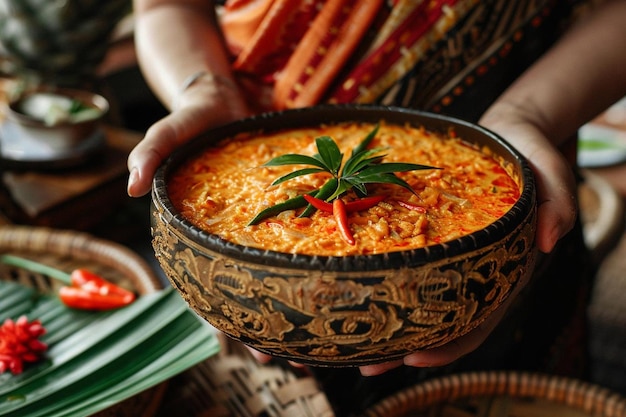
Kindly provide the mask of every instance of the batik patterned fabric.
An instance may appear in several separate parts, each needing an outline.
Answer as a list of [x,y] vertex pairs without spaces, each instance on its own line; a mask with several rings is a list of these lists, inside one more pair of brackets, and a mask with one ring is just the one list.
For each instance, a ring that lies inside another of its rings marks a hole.
[[379,103],[447,113],[474,121],[502,90],[545,50],[560,33],[580,1],[572,0],[387,0],[236,0],[226,2],[219,14],[227,43],[234,57],[233,67],[240,76],[264,86],[269,94],[252,94],[259,97],[266,97],[260,107],[267,110],[308,106],[324,102],[337,103]]

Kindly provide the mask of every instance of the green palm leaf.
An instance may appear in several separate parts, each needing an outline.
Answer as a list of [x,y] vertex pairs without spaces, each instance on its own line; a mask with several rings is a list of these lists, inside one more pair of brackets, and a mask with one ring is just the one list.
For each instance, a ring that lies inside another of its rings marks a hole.
[[[0,415],[59,416],[82,416],[95,413],[162,382],[205,359],[218,351],[219,345],[213,329],[191,312],[180,296],[171,288],[139,297],[134,303],[122,309],[96,313],[70,309],[61,304],[55,296],[41,296],[33,289],[0,280],[0,317],[18,317],[7,313],[27,314],[30,319],[39,318],[49,332],[41,339],[49,345],[45,360],[28,366],[21,375],[0,374]],[[17,303],[22,303],[21,312],[16,309]],[[11,303],[4,303],[4,299],[10,299]]]
[[130,393],[135,394],[149,388],[150,375],[156,372],[165,377],[169,378],[174,376],[180,372],[180,367],[190,360],[196,363],[201,362],[205,358],[207,349],[218,349],[217,340],[214,338],[213,346],[207,344],[201,333],[194,330],[185,335],[186,349],[177,349],[171,348],[163,352],[153,359],[150,363],[133,374],[122,383],[117,384],[116,386],[103,391],[99,391],[90,397],[89,401],[85,401],[82,408],[64,410],[57,416],[88,415],[92,414],[98,410],[98,403],[104,401],[108,398]]

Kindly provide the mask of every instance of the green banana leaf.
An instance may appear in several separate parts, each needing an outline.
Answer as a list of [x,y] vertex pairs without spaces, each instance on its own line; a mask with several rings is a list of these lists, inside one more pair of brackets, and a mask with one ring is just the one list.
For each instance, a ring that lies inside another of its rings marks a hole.
[[15,376],[7,372],[0,374],[0,416],[85,416],[98,412],[156,385],[208,358],[219,351],[219,344],[214,329],[192,312],[176,291],[170,288],[139,297],[134,303],[121,309],[104,312],[90,312],[67,308],[55,296],[39,294],[35,289],[0,280],[0,320],[7,318],[17,319],[21,315],[26,315],[30,320],[39,319],[48,332],[40,339],[49,346],[44,358],[36,363],[26,365],[23,373]]

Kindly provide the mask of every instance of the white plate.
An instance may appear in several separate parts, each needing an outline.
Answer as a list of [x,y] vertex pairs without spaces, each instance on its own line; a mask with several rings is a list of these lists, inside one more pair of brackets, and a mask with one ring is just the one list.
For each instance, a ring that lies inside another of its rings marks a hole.
[[0,130],[0,161],[12,168],[16,167],[37,168],[61,168],[75,166],[84,162],[105,145],[106,140],[103,130],[98,130],[75,147],[67,150],[60,150],[27,136],[19,135],[12,131],[11,124],[3,124]]
[[621,163],[626,161],[626,131],[611,127],[590,123],[579,129],[578,154],[578,162],[581,167],[588,168],[607,166]]

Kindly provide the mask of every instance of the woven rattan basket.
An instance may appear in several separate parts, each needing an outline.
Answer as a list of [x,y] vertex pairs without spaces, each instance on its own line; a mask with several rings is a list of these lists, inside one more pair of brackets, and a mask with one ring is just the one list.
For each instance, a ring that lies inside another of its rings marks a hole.
[[588,383],[573,379],[549,375],[500,371],[502,372],[479,372],[451,375],[437,378],[415,385],[386,398],[365,412],[361,417],[513,417],[582,417],[586,416],[605,417],[626,417],[626,399],[607,389]]
[[[162,287],[157,277],[145,260],[127,247],[80,232],[25,226],[0,226],[0,252],[32,259],[60,269],[71,270],[77,267],[85,267],[116,283],[142,294],[153,292]],[[98,417],[119,416],[147,417],[154,415],[159,405],[167,383],[162,383],[96,414]],[[42,291],[52,291],[55,285],[48,277],[0,263],[0,279],[7,279],[37,288]]]
[[242,344],[221,335],[222,348],[219,354],[212,357],[183,373],[171,382],[166,398],[157,417],[185,416],[206,417],[334,417],[335,415],[325,395],[313,377],[288,365],[275,362],[264,364],[259,363]]

